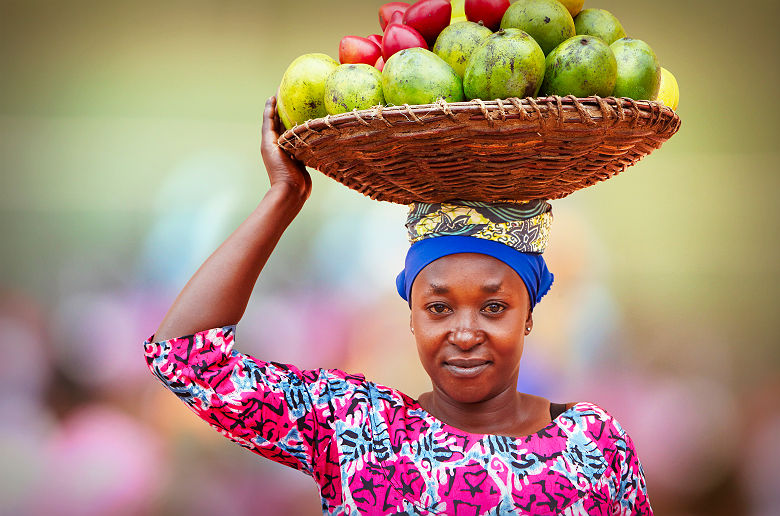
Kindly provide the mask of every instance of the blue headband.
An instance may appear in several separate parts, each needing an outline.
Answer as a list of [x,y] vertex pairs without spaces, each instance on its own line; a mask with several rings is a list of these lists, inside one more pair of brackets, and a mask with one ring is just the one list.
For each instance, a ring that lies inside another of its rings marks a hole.
[[493,257],[503,262],[516,271],[525,284],[529,294],[531,310],[551,288],[554,277],[549,271],[541,254],[520,252],[502,243],[477,237],[465,236],[441,236],[417,241],[408,250],[405,262],[405,267],[396,278],[397,291],[403,299],[409,302],[412,285],[417,276],[427,265],[444,256],[461,253],[478,253]]

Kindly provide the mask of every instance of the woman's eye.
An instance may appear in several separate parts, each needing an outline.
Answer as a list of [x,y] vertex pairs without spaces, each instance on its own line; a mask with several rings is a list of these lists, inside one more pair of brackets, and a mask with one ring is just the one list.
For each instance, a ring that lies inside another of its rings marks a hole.
[[446,313],[448,311],[448,307],[445,304],[441,303],[434,303],[428,307],[428,310],[433,313],[438,314]]
[[498,303],[491,303],[487,305],[486,305],[484,309],[486,312],[491,313],[499,313],[503,311],[504,310],[504,306]]

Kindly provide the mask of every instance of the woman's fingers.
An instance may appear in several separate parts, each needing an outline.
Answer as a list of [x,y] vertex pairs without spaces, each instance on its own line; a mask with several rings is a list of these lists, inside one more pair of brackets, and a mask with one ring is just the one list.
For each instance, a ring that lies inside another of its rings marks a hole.
[[275,96],[269,98],[271,105],[271,111],[270,115],[271,119],[271,126],[273,130],[277,137],[281,134],[282,130],[277,109],[277,100]]
[[282,125],[276,110],[276,97],[272,96],[267,100],[263,114],[261,152],[265,167],[272,185],[277,182],[286,182],[301,187],[307,198],[311,188],[311,179],[303,164],[288,154],[278,146],[277,142]]
[[277,137],[275,124],[275,109],[276,105],[274,97],[270,97],[266,102],[263,115],[262,132],[263,138],[275,136]]
[[264,155],[278,151],[277,142],[279,136],[276,124],[276,99],[272,95],[266,102],[265,109],[264,108],[261,136],[261,150]]

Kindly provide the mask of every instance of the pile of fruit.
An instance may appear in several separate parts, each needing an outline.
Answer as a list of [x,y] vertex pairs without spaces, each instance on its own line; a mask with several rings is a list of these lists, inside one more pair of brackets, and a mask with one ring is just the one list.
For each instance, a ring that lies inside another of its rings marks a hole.
[[604,9],[583,9],[584,0],[419,0],[413,4],[392,1],[379,8],[379,20],[383,33],[366,37],[344,36],[339,45],[339,63],[327,55],[319,53],[306,54],[295,59],[286,70],[279,88],[277,105],[281,120],[288,129],[307,120],[379,105],[428,104],[441,99],[451,103],[476,98],[487,100],[555,95],[628,97],[637,100],[656,100],[676,110],[680,92],[674,76],[660,65],[651,47],[644,41],[627,37],[619,19]]

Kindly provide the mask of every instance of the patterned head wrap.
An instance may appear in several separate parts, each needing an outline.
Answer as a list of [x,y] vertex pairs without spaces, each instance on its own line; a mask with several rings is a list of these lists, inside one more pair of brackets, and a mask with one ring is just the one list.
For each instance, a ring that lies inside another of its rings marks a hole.
[[553,282],[553,276],[549,271],[541,255],[547,245],[552,219],[551,205],[545,201],[487,203],[483,202],[461,201],[450,203],[416,203],[411,205],[406,225],[411,246],[407,254],[404,270],[397,277],[396,284],[399,294],[404,300],[409,301],[412,284],[421,270],[436,259],[452,254],[465,253],[480,253],[499,259],[515,270],[527,287],[532,308],[546,294]]

